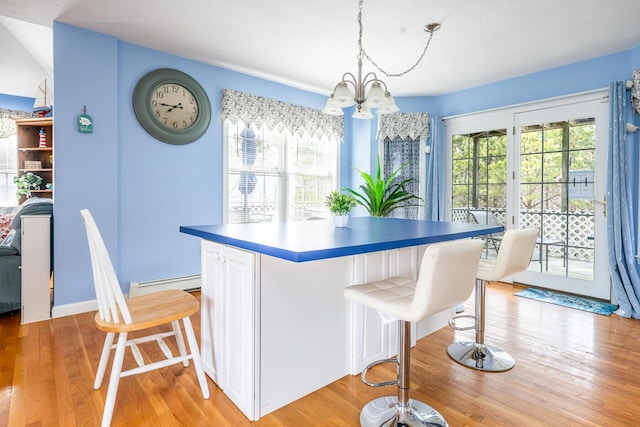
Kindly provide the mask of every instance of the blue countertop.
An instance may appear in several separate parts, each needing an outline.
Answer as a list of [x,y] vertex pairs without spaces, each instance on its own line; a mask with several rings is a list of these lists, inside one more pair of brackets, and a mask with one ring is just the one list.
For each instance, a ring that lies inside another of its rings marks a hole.
[[310,261],[406,247],[464,238],[474,237],[503,231],[503,227],[472,224],[370,217],[351,217],[346,228],[334,227],[332,220],[323,220],[255,223],[189,226],[180,226],[180,232],[216,242],[296,262]]

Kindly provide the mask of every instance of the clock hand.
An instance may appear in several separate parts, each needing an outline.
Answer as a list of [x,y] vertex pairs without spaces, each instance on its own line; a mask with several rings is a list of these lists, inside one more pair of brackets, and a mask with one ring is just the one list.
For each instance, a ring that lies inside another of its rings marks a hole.
[[183,109],[182,104],[180,103],[176,104],[178,105],[170,106],[173,108],[171,108],[166,112],[170,112],[177,108],[182,109]]
[[178,108],[182,109],[181,103],[176,104],[178,105],[173,105],[164,103],[160,103],[158,104],[162,106],[171,107],[165,112],[169,113],[175,109]]

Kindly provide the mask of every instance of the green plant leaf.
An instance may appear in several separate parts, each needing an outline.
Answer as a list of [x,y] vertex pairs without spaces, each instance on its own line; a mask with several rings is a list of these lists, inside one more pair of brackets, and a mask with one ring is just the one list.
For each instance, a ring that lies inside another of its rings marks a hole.
[[392,182],[403,168],[409,163],[405,163],[396,170],[385,180],[381,178],[381,170],[380,157],[378,157],[375,179],[369,174],[356,168],[364,182],[359,188],[359,191],[346,187],[343,189],[355,197],[356,203],[362,206],[373,216],[388,216],[396,209],[407,206],[420,206],[421,198],[407,191],[406,190],[406,185],[415,179],[408,178],[394,184]]

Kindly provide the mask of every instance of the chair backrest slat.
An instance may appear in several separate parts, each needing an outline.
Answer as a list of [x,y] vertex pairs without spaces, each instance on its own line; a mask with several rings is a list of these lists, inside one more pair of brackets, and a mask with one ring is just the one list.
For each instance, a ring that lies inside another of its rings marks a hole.
[[108,322],[120,323],[121,319],[129,325],[132,321],[128,308],[110,258],[102,237],[92,216],[87,209],[82,209],[81,213],[86,230],[88,239],[93,271],[95,290],[99,308],[100,318]]

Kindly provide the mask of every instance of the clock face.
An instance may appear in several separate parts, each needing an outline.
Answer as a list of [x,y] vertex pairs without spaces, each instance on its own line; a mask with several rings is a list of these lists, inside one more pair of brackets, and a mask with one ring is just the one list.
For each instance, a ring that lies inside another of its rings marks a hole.
[[133,109],[140,124],[147,132],[162,142],[179,145],[190,143],[200,138],[208,128],[211,116],[211,109],[208,97],[203,88],[190,76],[180,71],[172,69],[157,69],[143,76],[136,85],[133,95]]
[[198,117],[199,109],[198,103],[193,93],[188,89],[180,84],[172,83],[163,83],[155,88],[152,92],[149,100],[153,115],[154,120],[161,126],[167,129],[179,130],[188,128],[194,125]]

